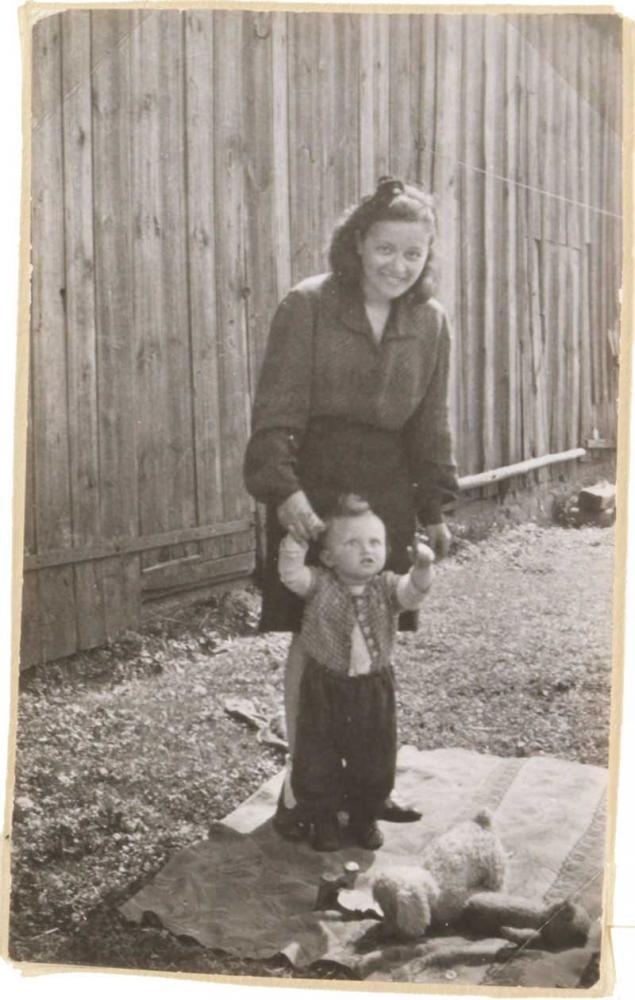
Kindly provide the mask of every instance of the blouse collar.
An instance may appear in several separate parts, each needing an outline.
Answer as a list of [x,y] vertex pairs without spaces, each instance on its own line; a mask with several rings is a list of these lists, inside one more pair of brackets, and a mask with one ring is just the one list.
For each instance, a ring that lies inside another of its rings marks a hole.
[[[368,318],[365,310],[362,292],[360,286],[344,286],[331,275],[329,282],[332,301],[339,320],[351,330],[361,333],[374,339]],[[413,314],[417,307],[416,301],[408,294],[393,303],[383,340],[400,339],[418,336],[420,323],[413,322]]]

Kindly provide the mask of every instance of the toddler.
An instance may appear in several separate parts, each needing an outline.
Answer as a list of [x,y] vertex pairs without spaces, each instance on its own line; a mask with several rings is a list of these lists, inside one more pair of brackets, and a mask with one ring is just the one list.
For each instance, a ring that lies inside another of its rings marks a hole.
[[300,636],[308,657],[301,684],[295,748],[291,780],[293,793],[307,821],[312,824],[313,847],[321,851],[337,850],[341,843],[337,812],[346,797],[349,814],[349,829],[358,845],[377,850],[384,841],[376,820],[395,780],[397,744],[394,683],[391,659],[399,612],[418,609],[431,583],[434,554],[418,537],[410,551],[414,565],[404,576],[382,571],[387,557],[385,524],[362,498],[351,495],[342,497],[325,521],[319,567],[304,565],[308,545],[289,534],[280,542],[279,571],[283,584],[306,601]]

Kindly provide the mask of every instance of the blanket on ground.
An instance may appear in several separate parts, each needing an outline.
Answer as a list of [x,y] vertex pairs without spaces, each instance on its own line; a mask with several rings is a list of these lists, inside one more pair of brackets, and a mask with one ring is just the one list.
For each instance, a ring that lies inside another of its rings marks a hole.
[[[600,945],[605,862],[605,769],[547,757],[501,758],[456,748],[422,751],[406,746],[400,750],[396,790],[399,798],[420,808],[424,817],[415,824],[381,824],[386,840],[380,851],[371,852],[350,844],[334,854],[318,854],[306,843],[288,843],[277,835],[271,823],[283,774],[269,780],[241,806],[210,830],[210,837],[179,852],[152,881],[121,908],[125,917],[139,923],[149,913],[175,934],[190,936],[206,946],[247,958],[264,958],[283,952],[296,967],[307,968],[318,960],[335,961],[369,980],[407,982],[575,988]],[[530,949],[511,950],[503,939],[477,940],[445,935],[428,936],[424,942],[399,946],[377,945],[377,920],[365,918],[352,920],[336,911],[314,911],[318,881],[322,872],[340,873],[344,861],[357,861],[361,870],[356,887],[340,897],[347,909],[362,911],[373,906],[370,887],[373,877],[387,867],[412,866],[431,839],[455,823],[471,817],[484,806],[491,810],[508,857],[507,891],[547,903],[568,897],[584,905],[595,924],[586,947],[553,952]]]

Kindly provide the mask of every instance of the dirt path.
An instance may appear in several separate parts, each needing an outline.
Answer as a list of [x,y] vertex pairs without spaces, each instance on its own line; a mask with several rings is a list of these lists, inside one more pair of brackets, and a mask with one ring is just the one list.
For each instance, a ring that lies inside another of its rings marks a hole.
[[[267,718],[279,713],[286,637],[256,635],[258,599],[254,592],[234,592],[216,603],[157,620],[142,634],[130,634],[117,644],[26,673],[20,702],[14,835],[12,953],[16,959],[252,975],[294,975],[282,959],[264,963],[235,960],[177,940],[158,928],[128,928],[115,906],[130,895],[180,847],[204,837],[210,822],[222,817],[282,766],[282,753],[257,742],[254,730],[226,714],[225,701],[231,697],[250,698]],[[504,756],[546,754],[602,765],[607,763],[609,704],[613,530],[541,528],[530,523],[475,544],[461,543],[456,554],[440,566],[418,633],[400,637],[396,658],[401,739],[422,748],[461,746]]]

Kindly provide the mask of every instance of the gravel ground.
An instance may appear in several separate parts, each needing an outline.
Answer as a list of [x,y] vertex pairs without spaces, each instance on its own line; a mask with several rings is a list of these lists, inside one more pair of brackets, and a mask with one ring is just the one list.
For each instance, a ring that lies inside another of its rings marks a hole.
[[[110,646],[25,672],[20,693],[13,843],[11,954],[15,960],[255,976],[295,976],[285,958],[248,963],[176,938],[157,927],[129,927],[116,909],[180,848],[206,836],[209,823],[222,818],[282,766],[282,751],[257,741],[256,730],[225,711],[226,699],[244,697],[279,729],[286,635],[257,636],[258,595],[246,589],[150,622],[142,633],[130,633]],[[550,755],[603,766],[607,763],[611,653],[611,601],[614,531],[593,528],[569,529],[528,524],[493,535],[477,544],[463,540],[440,568],[418,633],[400,637],[396,657],[401,740],[421,748],[459,746],[504,756]],[[316,978],[343,978],[343,969],[325,964],[311,970]]]

